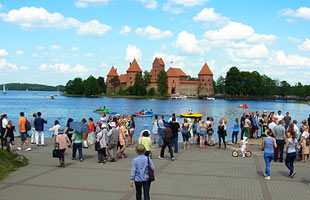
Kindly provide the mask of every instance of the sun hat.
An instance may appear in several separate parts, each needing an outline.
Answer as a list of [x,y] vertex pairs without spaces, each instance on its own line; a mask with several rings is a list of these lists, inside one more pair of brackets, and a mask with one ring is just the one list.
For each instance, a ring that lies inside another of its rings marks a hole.
[[102,124],[101,127],[102,128],[106,128],[106,124]]
[[187,118],[187,122],[190,123],[191,121],[191,119],[189,118]]
[[59,127],[57,131],[59,135],[60,134],[63,134],[64,132],[64,128],[63,127]]
[[112,127],[116,127],[116,126],[115,122],[111,122],[110,125]]
[[140,144],[136,146],[135,150],[138,155],[141,155],[145,154],[146,150],[144,145],[142,144]]

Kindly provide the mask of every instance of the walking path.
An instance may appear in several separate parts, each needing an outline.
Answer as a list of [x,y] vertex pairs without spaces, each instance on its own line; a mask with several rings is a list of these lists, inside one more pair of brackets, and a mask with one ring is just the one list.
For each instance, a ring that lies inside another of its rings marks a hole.
[[[290,199],[308,199],[310,195],[310,178],[309,161],[305,164],[296,162],[295,167],[297,173],[293,179],[287,178],[288,171],[283,162],[271,163],[271,181],[266,181],[263,176],[264,165],[263,153],[258,146],[248,146],[254,155],[250,158],[233,158],[231,154],[233,146],[229,146],[227,150],[219,150],[215,147],[208,147],[204,151],[195,146],[188,150],[179,149],[179,154],[175,154],[176,161],[168,160],[168,152],[165,153],[165,160],[158,160],[159,151],[158,147],[152,150],[156,173],[156,178],[151,187],[151,199],[163,199],[167,200],[174,199],[225,199],[229,200],[238,199]],[[29,200],[43,199],[56,200],[62,199],[71,200],[87,199],[92,200],[101,199],[135,199],[135,190],[129,187],[130,170],[132,159],[135,155],[134,148],[130,147],[126,149],[127,159],[121,159],[114,163],[108,162],[104,165],[98,165],[97,156],[92,147],[84,151],[85,162],[71,161],[71,149],[67,149],[66,156],[66,168],[58,168],[58,159],[52,158],[52,139],[47,139],[48,147],[43,148],[34,146],[31,152],[22,152],[29,160],[29,165],[18,170],[0,182],[0,200],[7,200],[17,199]]]

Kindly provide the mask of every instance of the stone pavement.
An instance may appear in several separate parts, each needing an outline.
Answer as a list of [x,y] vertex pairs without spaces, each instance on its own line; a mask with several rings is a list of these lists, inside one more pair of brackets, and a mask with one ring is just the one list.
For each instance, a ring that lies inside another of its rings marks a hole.
[[[249,146],[254,155],[250,158],[233,158],[231,154],[233,147],[229,146],[227,150],[218,150],[215,146],[202,150],[194,146],[189,150],[183,150],[181,143],[179,153],[175,155],[176,161],[168,160],[168,152],[165,153],[165,160],[158,160],[159,150],[156,146],[152,151],[156,172],[156,178],[151,187],[151,199],[163,199],[167,200],[174,199],[232,199],[279,199],[283,200],[302,199],[309,199],[310,193],[310,178],[309,161],[305,164],[295,162],[295,169],[297,173],[293,179],[287,178],[288,171],[283,162],[271,163],[271,181],[265,181],[263,175],[264,165],[263,152],[256,146]],[[135,155],[134,146],[127,148],[128,158],[119,160],[114,163],[108,162],[102,166],[97,163],[97,155],[93,146],[86,150],[84,148],[85,162],[71,161],[71,149],[67,149],[66,156],[66,168],[58,168],[58,159],[52,158],[52,139],[47,139],[48,146],[44,148],[34,146],[32,152],[19,152],[29,158],[29,165],[16,171],[0,182],[0,200],[34,200],[38,199],[59,200],[71,200],[87,199],[91,200],[102,199],[135,199],[135,190],[129,187],[130,170],[132,159]]]

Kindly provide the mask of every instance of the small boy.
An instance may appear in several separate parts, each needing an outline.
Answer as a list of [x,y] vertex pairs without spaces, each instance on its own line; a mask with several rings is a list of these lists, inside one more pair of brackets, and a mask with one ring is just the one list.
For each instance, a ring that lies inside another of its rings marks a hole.
[[152,158],[151,149],[152,142],[150,138],[150,135],[148,131],[144,131],[142,135],[144,136],[142,137],[140,137],[139,142],[139,144],[143,144],[144,145],[146,150],[145,155],[146,156],[150,156],[150,158]]
[[242,141],[241,141],[242,143],[241,148],[242,156],[244,159],[245,155],[245,151],[247,150],[248,144],[248,137],[244,137]]

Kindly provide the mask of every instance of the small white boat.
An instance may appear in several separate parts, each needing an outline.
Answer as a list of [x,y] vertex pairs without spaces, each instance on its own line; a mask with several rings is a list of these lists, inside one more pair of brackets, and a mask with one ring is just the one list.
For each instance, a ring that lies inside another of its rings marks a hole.
[[216,99],[212,97],[207,97],[207,100],[212,101],[214,101]]
[[2,93],[4,94],[8,93],[6,91],[5,84],[3,85],[3,89]]

